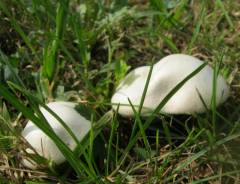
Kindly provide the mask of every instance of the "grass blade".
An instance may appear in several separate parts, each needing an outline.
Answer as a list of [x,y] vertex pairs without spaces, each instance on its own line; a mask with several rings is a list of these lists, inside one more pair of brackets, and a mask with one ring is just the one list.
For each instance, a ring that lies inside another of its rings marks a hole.
[[198,18],[197,24],[194,30],[193,35],[191,39],[190,44],[189,44],[187,49],[189,54],[191,54],[194,43],[195,43],[200,32],[201,27],[203,23],[203,21],[205,17],[206,12],[205,7],[205,1],[203,1],[202,4],[200,14]]
[[235,28],[234,27],[233,23],[229,15],[224,6],[223,2],[220,0],[216,0],[216,4],[220,7],[228,23],[231,28]]
[[56,61],[57,63],[57,56],[60,45],[60,43],[62,39],[65,27],[68,9],[68,5],[69,1],[67,0],[63,0],[59,2],[57,10],[56,21],[56,29],[53,41],[52,42],[47,48],[45,51],[45,54],[43,64],[43,68],[42,70],[45,77],[47,77],[49,81],[52,81],[53,77],[54,77],[57,66]]

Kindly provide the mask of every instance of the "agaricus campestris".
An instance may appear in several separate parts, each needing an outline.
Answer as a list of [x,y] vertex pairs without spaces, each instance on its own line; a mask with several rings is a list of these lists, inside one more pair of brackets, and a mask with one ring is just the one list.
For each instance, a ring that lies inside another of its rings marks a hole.
[[[146,116],[155,109],[169,92],[180,82],[200,66],[203,62],[195,57],[182,54],[174,54],[165,57],[154,65],[143,106],[141,113],[142,116]],[[162,113],[173,114],[192,114],[204,112],[206,109],[201,99],[202,98],[209,110],[211,107],[211,103],[213,87],[213,78],[214,72],[212,68],[207,65],[198,73],[186,82],[170,99],[161,110]],[[119,103],[118,113],[124,116],[133,116],[134,113],[129,103],[128,98],[137,110],[140,103],[144,88],[150,68],[148,65],[143,67],[140,67],[130,72],[120,84],[117,88],[115,93],[111,99],[112,107],[116,110]],[[229,87],[222,76],[218,75],[216,89],[216,104],[218,105],[224,102],[229,95]]]
[[[40,129],[36,125],[29,121],[26,126],[22,132],[22,135],[34,149],[37,153],[47,159],[52,161],[57,164],[59,164],[65,161],[65,158],[60,151],[53,141]],[[48,107],[62,119],[75,135],[80,142],[89,131],[91,127],[91,123],[77,112],[75,108],[77,104],[69,102],[52,102],[47,104]],[[61,138],[64,143],[68,145],[72,151],[76,147],[76,143],[72,137],[71,137],[67,131],[53,115],[48,111],[42,107],[39,108],[45,118],[48,122],[56,134]],[[24,159],[23,163],[25,166],[33,169],[37,167],[32,160],[28,160]],[[25,151],[31,154],[35,152],[29,148]]]

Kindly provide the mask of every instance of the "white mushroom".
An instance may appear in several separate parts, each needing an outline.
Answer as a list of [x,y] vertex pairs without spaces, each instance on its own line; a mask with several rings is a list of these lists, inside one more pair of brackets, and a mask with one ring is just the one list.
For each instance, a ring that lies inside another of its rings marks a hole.
[[[157,107],[164,98],[175,86],[196,69],[204,62],[194,57],[182,54],[174,54],[165,57],[153,66],[153,69],[147,92],[141,113],[141,115],[146,116]],[[202,97],[209,110],[211,107],[211,103],[213,87],[213,77],[214,73],[212,68],[207,65],[197,74],[186,82],[170,99],[161,110],[162,113],[175,114],[190,114],[201,113],[206,110],[200,96]],[[117,88],[116,91],[111,100],[113,109],[117,110],[117,104],[119,104],[118,114],[119,113],[124,116],[133,116],[134,114],[128,100],[128,98],[138,111],[137,105],[139,106],[150,67],[146,66],[135,69],[130,72]],[[229,87],[222,76],[218,75],[216,89],[216,104],[218,105],[224,102],[229,95]]]
[[[53,141],[41,130],[34,124],[30,120],[22,132],[22,136],[25,138],[38,154],[44,157],[49,160],[54,161],[54,163],[59,164],[65,161],[65,158],[60,151]],[[75,103],[67,102],[52,102],[46,105],[62,119],[75,135],[80,142],[89,131],[91,127],[91,123],[86,119],[82,116],[74,109],[76,105]],[[71,150],[74,150],[76,146],[76,142],[74,140],[56,118],[49,112],[40,106],[40,110],[45,118],[53,129],[56,134],[61,138],[64,143],[68,145]],[[31,159],[31,161],[24,159],[23,164],[27,167],[34,169],[36,166]],[[29,153],[34,153],[34,151],[30,149],[25,150]]]

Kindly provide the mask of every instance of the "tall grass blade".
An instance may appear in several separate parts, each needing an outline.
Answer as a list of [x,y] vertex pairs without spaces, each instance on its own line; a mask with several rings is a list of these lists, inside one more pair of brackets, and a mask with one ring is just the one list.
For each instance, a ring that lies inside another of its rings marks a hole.
[[[141,97],[140,103],[138,107],[138,111],[137,114],[140,115],[144,104],[145,99],[147,92],[147,91],[151,77],[153,68],[153,65],[151,65],[148,73],[147,79],[145,83],[144,89]],[[140,119],[141,122],[140,118],[136,118],[134,123],[131,135],[129,139],[131,140],[133,136],[134,136],[137,129],[137,121],[138,123]],[[133,109],[134,110],[135,110],[133,105],[131,103],[131,105]]]
[[231,28],[234,28],[234,25],[228,13],[225,8],[223,3],[222,0],[216,0],[216,4],[220,7],[228,23]]
[[193,47],[197,39],[200,32],[201,27],[203,23],[203,21],[205,17],[206,12],[205,5],[205,1],[202,1],[202,4],[200,14],[198,18],[197,24],[194,30],[193,35],[191,39],[190,44],[189,44],[187,49],[189,54],[191,54],[192,50],[191,50]]
[[58,5],[56,19],[56,27],[55,34],[53,40],[49,46],[45,49],[45,53],[43,64],[43,73],[45,77],[47,77],[50,82],[52,81],[56,71],[57,65],[57,57],[58,51],[60,47],[60,43],[62,40],[63,35],[66,24],[67,15],[68,11],[68,7],[69,1],[67,0],[61,0]]
[[[139,112],[138,114],[137,112],[130,100],[131,99],[128,99],[129,103],[131,106],[134,113],[136,120],[134,120],[138,122],[138,125],[140,130],[141,136],[143,139],[145,147],[147,150],[149,155],[147,156],[150,156],[151,150],[151,148],[149,142],[148,142],[146,134],[144,128],[143,130],[143,126],[140,116]],[[130,139],[131,141],[131,138]]]
[[[114,136],[115,131],[116,133],[117,127],[117,118],[116,120],[117,114],[115,114],[113,118],[111,129],[110,135],[108,143],[107,152],[107,157],[106,162],[107,160],[106,167],[107,165],[106,170],[106,175],[109,175],[109,167],[110,159],[112,148],[112,144]],[[119,108],[119,105],[116,110],[117,112]]]

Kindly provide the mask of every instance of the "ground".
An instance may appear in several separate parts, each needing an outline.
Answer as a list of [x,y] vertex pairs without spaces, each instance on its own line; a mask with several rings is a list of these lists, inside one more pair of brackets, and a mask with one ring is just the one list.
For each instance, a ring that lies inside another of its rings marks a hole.
[[[0,137],[0,183],[144,183],[240,183],[240,158],[239,153],[240,129],[240,74],[239,70],[240,62],[240,1],[208,0],[197,1],[189,0],[125,0],[101,1],[93,0],[73,1],[63,0],[55,1],[1,0],[0,5]],[[128,118],[119,116],[111,110],[110,100],[117,86],[127,73],[136,67],[155,63],[165,56],[174,53],[183,53],[195,56],[203,60],[213,67],[220,67],[220,74],[224,76],[231,88],[231,95],[225,103],[216,109],[214,105],[212,109],[203,114],[192,116],[183,115],[175,116],[165,116],[160,114],[156,117],[140,118]],[[59,166],[38,160],[40,167],[36,170],[31,170],[21,165],[21,159],[30,156],[24,151],[28,145],[21,136],[21,132],[29,119],[34,118],[39,104],[59,100],[78,102],[84,111],[91,112],[94,136],[89,135],[82,143],[85,149],[81,150],[77,157],[72,158],[65,153],[67,160],[75,159],[75,163],[67,162]]]

